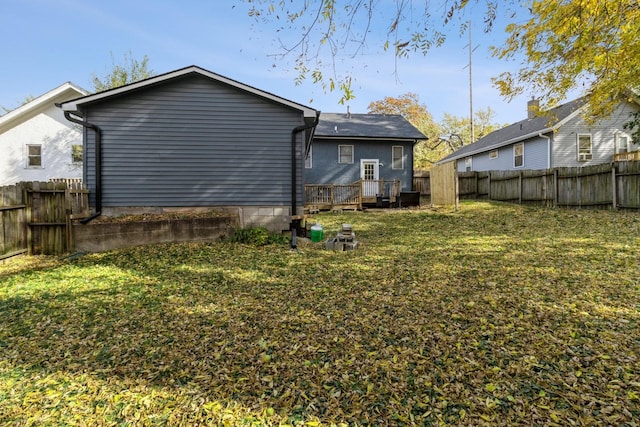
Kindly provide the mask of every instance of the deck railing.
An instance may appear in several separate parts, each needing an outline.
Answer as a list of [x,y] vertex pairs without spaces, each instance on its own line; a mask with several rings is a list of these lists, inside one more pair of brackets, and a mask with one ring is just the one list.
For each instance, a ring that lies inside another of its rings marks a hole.
[[614,162],[623,161],[639,161],[640,159],[640,151],[634,151],[632,152],[628,152],[616,154],[614,154]]
[[382,195],[394,203],[400,194],[401,185],[399,180],[386,181],[382,180],[360,180],[350,184],[309,184],[305,185],[305,206],[320,209],[332,209],[338,207],[350,207],[361,209],[363,203],[375,203],[378,195]]

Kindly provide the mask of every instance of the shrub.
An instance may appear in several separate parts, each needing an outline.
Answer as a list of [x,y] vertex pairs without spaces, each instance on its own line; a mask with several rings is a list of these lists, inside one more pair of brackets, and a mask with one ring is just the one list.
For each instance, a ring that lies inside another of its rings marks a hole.
[[263,227],[253,227],[251,228],[241,228],[235,229],[233,234],[229,237],[228,241],[239,243],[249,244],[257,246],[262,246],[272,244],[286,244],[288,240],[285,236],[280,233],[274,233]]

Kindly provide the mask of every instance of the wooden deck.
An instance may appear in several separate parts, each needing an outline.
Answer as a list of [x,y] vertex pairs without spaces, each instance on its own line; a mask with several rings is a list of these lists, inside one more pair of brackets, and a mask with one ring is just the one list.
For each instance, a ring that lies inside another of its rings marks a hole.
[[309,184],[305,185],[305,208],[312,213],[323,210],[361,210],[364,205],[377,203],[378,197],[380,195],[389,200],[390,205],[394,205],[399,198],[401,185],[399,180],[389,181],[379,180],[371,181],[360,180],[350,184]]

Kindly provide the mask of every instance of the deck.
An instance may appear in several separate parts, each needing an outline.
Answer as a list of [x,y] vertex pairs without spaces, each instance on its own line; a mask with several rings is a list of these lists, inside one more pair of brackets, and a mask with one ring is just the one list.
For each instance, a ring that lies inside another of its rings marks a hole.
[[385,199],[392,207],[396,203],[400,194],[401,185],[399,180],[386,181],[384,180],[360,180],[350,184],[309,184],[305,185],[305,208],[311,212],[325,210],[334,210],[338,209],[345,210],[361,210],[364,205],[378,204],[379,198]]

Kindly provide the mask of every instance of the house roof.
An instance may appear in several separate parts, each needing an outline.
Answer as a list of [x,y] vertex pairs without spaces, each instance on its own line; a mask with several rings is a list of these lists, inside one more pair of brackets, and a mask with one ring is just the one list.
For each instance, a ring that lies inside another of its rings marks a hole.
[[57,102],[61,102],[81,96],[86,95],[87,91],[71,82],[67,82],[30,101],[0,117],[0,133],[33,117],[44,109],[54,105]]
[[490,133],[471,144],[462,147],[456,151],[437,162],[439,164],[477,154],[522,141],[536,136],[554,131],[579,113],[586,104],[587,98],[582,97],[552,109],[543,114],[531,119],[525,119]]
[[129,84],[100,92],[62,103],[60,106],[64,111],[78,111],[79,107],[87,104],[104,100],[109,98],[140,89],[153,86],[170,80],[194,74],[203,76],[264,98],[286,106],[303,112],[305,117],[316,117],[317,113],[315,109],[289,100],[218,74],[212,72],[197,66],[193,65]]
[[321,113],[319,123],[315,132],[315,136],[321,138],[364,138],[368,139],[423,140],[428,138],[418,130],[401,115],[369,114],[353,114]]

